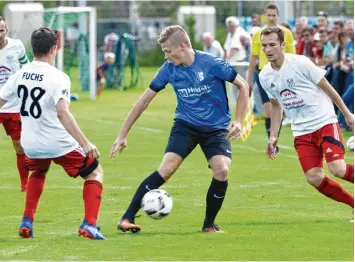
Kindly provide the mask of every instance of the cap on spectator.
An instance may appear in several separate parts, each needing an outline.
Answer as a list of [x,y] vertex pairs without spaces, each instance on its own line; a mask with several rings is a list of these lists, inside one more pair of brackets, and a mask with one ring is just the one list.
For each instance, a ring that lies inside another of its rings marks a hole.
[[227,27],[229,25],[227,24],[231,22],[233,23],[237,26],[240,25],[239,19],[238,19],[234,16],[231,16],[227,17],[225,21]]
[[323,11],[319,11],[317,14],[317,16],[324,16],[326,19],[328,16],[328,14],[327,13]]

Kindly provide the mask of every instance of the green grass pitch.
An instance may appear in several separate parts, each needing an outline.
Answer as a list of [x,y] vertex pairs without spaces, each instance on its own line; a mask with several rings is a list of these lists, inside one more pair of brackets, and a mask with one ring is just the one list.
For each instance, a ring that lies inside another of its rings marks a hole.
[[[264,154],[266,139],[263,120],[260,120],[247,141],[233,141],[233,160],[229,177],[229,186],[225,202],[215,222],[227,233],[223,234],[208,234],[200,232],[205,210],[205,197],[212,175],[201,150],[197,147],[167,184],[161,187],[170,193],[174,201],[174,207],[171,214],[163,220],[155,221],[143,214],[137,221],[143,228],[139,234],[117,232],[116,223],[128,205],[139,183],[158,167],[162,158],[173,120],[176,98],[170,87],[158,95],[130,132],[127,147],[124,152],[113,160],[109,158],[110,149],[128,112],[144,89],[122,92],[107,89],[98,101],[90,101],[87,94],[79,92],[80,100],[72,103],[70,108],[86,136],[98,147],[101,153],[100,161],[104,170],[104,184],[103,199],[98,223],[108,241],[93,241],[77,237],[77,229],[83,219],[82,180],[69,178],[60,167],[52,164],[34,223],[35,239],[20,239],[17,230],[23,211],[25,194],[20,193],[19,178],[16,167],[15,156],[11,143],[2,128],[0,132],[1,163],[0,204],[0,260],[210,260],[272,260],[285,261],[290,260],[317,261],[321,260],[354,261],[354,224],[348,222],[352,217],[352,210],[348,206],[329,200],[307,184],[293,148],[293,140],[289,125],[282,129],[280,145],[284,146],[276,160],[270,162]],[[142,73],[145,80],[143,86],[147,87],[156,69],[144,68]],[[353,184],[335,179],[353,194]],[[347,162],[353,162],[353,153],[347,152]],[[78,82],[73,78],[73,92],[78,88]],[[344,133],[346,140],[352,133]]]

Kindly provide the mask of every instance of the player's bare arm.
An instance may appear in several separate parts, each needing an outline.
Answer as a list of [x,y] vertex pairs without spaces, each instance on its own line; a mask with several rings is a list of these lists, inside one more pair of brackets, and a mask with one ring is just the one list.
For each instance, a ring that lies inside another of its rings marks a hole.
[[69,110],[68,104],[64,99],[60,99],[56,106],[57,110],[57,114],[58,118],[66,130],[80,145],[84,150],[85,154],[89,157],[93,157],[98,158],[100,154],[98,150],[95,145],[91,144],[82,132],[79,127],[76,121],[72,115]]
[[273,99],[270,99],[271,105],[271,126],[270,137],[268,143],[266,152],[268,156],[270,159],[274,159],[276,156],[276,147],[278,138],[278,134],[282,118],[283,112],[282,108],[280,104],[277,100]]
[[127,140],[126,138],[130,129],[136,121],[138,119],[148,106],[149,104],[152,100],[157,94],[158,93],[149,88],[146,89],[146,90],[136,103],[130,112],[129,112],[127,117],[121,129],[119,134],[112,147],[111,153],[110,157],[112,158],[116,156],[117,152],[121,153],[127,145]]
[[336,104],[339,109],[341,110],[344,115],[346,121],[349,126],[353,131],[354,129],[354,116],[349,110],[339,95],[327,80],[324,76],[318,84],[319,88],[320,88],[331,98],[332,102]]
[[239,89],[239,93],[236,106],[236,117],[235,121],[232,121],[229,127],[229,131],[228,138],[232,140],[240,137],[241,129],[241,123],[247,109],[248,103],[249,91],[249,87],[246,81],[239,75],[237,75],[237,76],[233,82],[233,84],[237,86]]

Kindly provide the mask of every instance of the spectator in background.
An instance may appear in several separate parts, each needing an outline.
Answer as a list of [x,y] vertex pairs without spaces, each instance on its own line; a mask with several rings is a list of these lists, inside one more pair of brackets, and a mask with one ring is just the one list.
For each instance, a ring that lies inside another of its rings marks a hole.
[[236,17],[232,16],[226,18],[226,24],[228,32],[224,45],[225,53],[225,60],[228,62],[233,62],[244,61],[246,56],[246,54],[245,50],[241,44],[240,41],[240,37],[245,31],[240,25],[239,21]]
[[296,45],[295,43],[296,50],[300,50],[304,48],[304,42],[302,36],[302,31],[306,28],[308,27],[308,18],[301,16],[297,21],[295,25],[295,29],[293,32],[294,39],[296,40]]
[[328,20],[328,14],[326,12],[320,11],[319,13],[318,11],[317,18],[317,26],[316,24],[317,32],[319,28],[324,28],[322,27],[328,28],[329,25]]
[[295,27],[293,33],[294,38],[298,44],[301,39],[302,41],[302,33],[303,29],[308,27],[308,18],[304,16],[298,18],[295,24]]
[[209,32],[205,32],[203,35],[203,39],[204,51],[205,52],[209,53],[217,57],[224,58],[225,53],[219,41],[215,40],[214,36]]
[[251,20],[252,27],[258,26],[256,27],[261,27],[261,24],[260,15],[255,13],[253,15],[252,13]]
[[346,57],[348,40],[349,40],[345,32],[340,32],[338,36],[339,45],[336,51],[336,58],[334,63],[333,64],[333,74],[331,83],[340,96],[342,96],[344,91],[344,86],[346,74],[350,69],[348,63],[350,62],[348,57]]
[[99,97],[106,86],[106,83],[105,72],[109,69],[110,65],[114,64],[115,60],[115,54],[110,52],[106,52],[104,55],[104,62],[102,62],[98,63],[96,71],[97,74],[96,79],[97,85],[98,83],[96,95]]
[[325,66],[323,59],[323,54],[324,40],[326,43],[326,39],[321,40],[319,31],[314,36],[315,47],[312,50],[314,61],[315,64],[320,67],[324,68]]
[[[323,57],[325,60],[327,65],[331,70],[332,65],[335,61],[337,48],[338,48],[338,44],[337,35],[333,31],[328,29],[328,40],[324,47],[323,52]],[[320,31],[322,30],[321,28]]]
[[[322,66],[320,67],[326,68],[328,63],[327,62],[326,58],[324,55],[326,47],[329,41],[328,38],[328,30],[325,28],[320,28],[318,33],[317,33],[319,36],[319,40],[322,45],[321,51],[321,59],[319,60],[317,65]],[[319,45],[319,43],[317,47],[318,49]]]
[[346,56],[353,60],[354,56],[354,27],[353,20],[349,20],[345,25],[345,32],[349,39],[347,45],[347,54]]
[[309,58],[314,62],[314,54],[312,50],[317,47],[316,46],[314,40],[314,30],[312,27],[308,27],[302,30],[302,37],[304,44],[303,46],[299,47],[298,51],[297,49],[296,52],[297,54],[302,55],[303,55]]
[[343,31],[344,29],[344,23],[342,21],[338,20],[339,21],[335,21],[333,25],[332,30],[335,34],[335,35],[338,40],[338,37],[339,33]]
[[248,32],[250,35],[251,38],[252,36],[253,35],[261,29],[261,24],[260,15],[255,13],[253,15],[252,13],[251,20],[251,26],[248,30]]
[[251,46],[251,41],[248,34],[247,33],[240,35],[240,41],[246,52],[246,58],[243,60],[246,62],[248,62],[250,58]]

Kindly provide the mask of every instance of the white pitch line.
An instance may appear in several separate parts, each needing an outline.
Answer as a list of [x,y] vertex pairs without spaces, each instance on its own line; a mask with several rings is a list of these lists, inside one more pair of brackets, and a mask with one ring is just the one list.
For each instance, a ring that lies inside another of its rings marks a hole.
[[[233,144],[232,147],[244,149],[254,152],[263,153],[265,154],[265,151],[256,148],[243,145],[237,144]],[[277,156],[284,156],[289,158],[298,159],[298,156],[293,155],[285,154],[282,152]],[[349,160],[353,160],[354,158],[351,156],[345,155],[345,159]]]
[[[122,125],[122,123],[117,121],[110,121],[106,120],[96,119],[94,121],[100,123],[111,125],[120,126]],[[150,132],[159,133],[165,132],[163,130],[150,128],[146,127],[137,126],[138,129]],[[75,117],[79,119],[87,120],[92,121],[94,120],[93,119],[86,117],[76,115]]]

